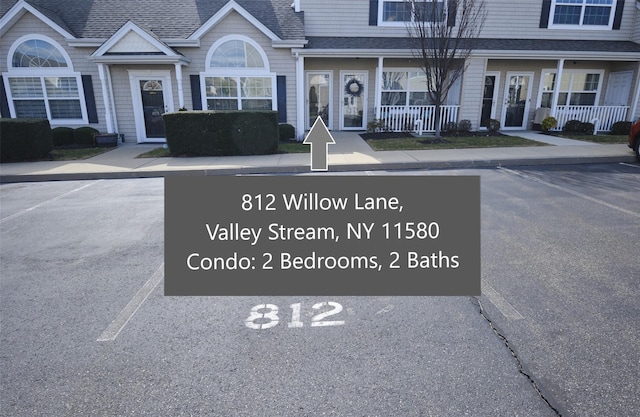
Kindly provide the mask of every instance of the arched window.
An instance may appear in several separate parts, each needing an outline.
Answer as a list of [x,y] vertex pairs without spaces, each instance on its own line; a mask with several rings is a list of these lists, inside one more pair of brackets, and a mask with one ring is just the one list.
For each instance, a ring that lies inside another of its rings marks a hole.
[[3,74],[11,116],[17,118],[48,118],[52,124],[76,124],[87,123],[87,115],[82,88],[81,75],[73,71],[72,63],[67,53],[53,40],[41,35],[28,35],[17,40],[9,50],[7,61],[10,65],[7,73]]
[[250,38],[239,35],[231,35],[218,40],[211,48],[207,56],[207,67],[201,78],[204,108],[211,110],[277,110],[276,89],[276,75],[269,71],[268,59],[262,48]]
[[50,43],[40,39],[30,39],[18,45],[13,54],[12,61],[12,68],[32,68],[36,67],[41,68],[68,67],[67,61],[61,52]]

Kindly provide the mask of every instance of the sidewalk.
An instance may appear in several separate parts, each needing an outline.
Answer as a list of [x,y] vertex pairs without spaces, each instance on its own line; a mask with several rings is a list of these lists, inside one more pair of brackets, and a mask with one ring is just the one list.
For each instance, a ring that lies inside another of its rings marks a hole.
[[[547,143],[551,146],[407,151],[374,151],[362,140],[357,132],[331,132],[337,144],[329,145],[329,172],[379,170],[466,168],[525,165],[566,164],[606,162],[634,162],[633,152],[624,144],[602,145],[567,139],[557,138],[531,131],[516,131],[509,134]],[[294,173],[310,172],[310,154],[283,154],[255,156],[172,158],[135,158],[141,154],[162,145],[155,144],[131,144],[125,143],[110,151],[86,160],[78,161],[54,161],[7,163],[0,164],[0,183],[39,181],[161,177],[169,175],[216,175]]]

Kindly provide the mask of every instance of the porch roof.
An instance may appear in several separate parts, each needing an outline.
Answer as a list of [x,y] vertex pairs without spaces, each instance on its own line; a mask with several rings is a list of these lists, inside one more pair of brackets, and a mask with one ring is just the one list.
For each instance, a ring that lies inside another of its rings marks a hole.
[[[473,56],[494,56],[502,58],[510,58],[534,57],[538,59],[545,56],[566,58],[607,59],[640,60],[640,44],[629,41],[583,40],[514,39],[488,38],[476,39],[476,45]],[[308,37],[308,43],[306,49],[299,51],[305,54],[322,54],[322,50],[334,55],[343,51],[347,54],[357,53],[363,56],[411,56],[411,50],[414,39],[407,37]]]

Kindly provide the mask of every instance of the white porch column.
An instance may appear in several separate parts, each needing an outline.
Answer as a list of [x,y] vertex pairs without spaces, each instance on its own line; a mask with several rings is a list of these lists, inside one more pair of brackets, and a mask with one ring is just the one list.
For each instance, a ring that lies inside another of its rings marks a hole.
[[103,100],[105,109],[105,118],[107,129],[107,133],[114,133],[114,127],[112,117],[112,107],[110,101],[110,93],[108,78],[108,66],[98,62],[99,79],[100,77]]
[[297,101],[296,124],[297,139],[300,141],[304,139],[305,127],[305,91],[304,86],[305,82],[304,77],[304,57],[296,53],[296,83]]
[[376,120],[379,120],[381,115],[381,103],[382,87],[383,69],[383,65],[384,57],[378,57],[378,65],[376,70],[375,91],[374,108],[375,106],[375,116]]
[[559,59],[557,67],[553,93],[552,98],[552,103],[550,113],[550,117],[556,117],[557,113],[557,108],[559,96],[559,90],[561,82],[562,77],[562,73],[564,65],[564,58]]
[[635,74],[636,76],[635,94],[633,96],[629,115],[627,120],[635,121],[637,117],[640,117],[639,111],[640,101],[640,61],[637,66]]
[[182,66],[180,63],[176,63],[175,66],[176,78],[178,89],[178,94],[179,108],[184,108],[185,106],[184,102],[183,79]]

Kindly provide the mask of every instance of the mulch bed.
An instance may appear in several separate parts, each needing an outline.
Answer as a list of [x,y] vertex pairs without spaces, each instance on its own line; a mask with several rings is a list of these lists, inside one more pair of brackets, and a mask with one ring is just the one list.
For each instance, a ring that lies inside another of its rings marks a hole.
[[[378,132],[374,133],[364,133],[359,135],[365,140],[394,139],[413,137],[420,138],[410,132]],[[499,132],[483,131],[470,131],[472,132],[456,133],[452,134],[446,133],[442,133],[442,138],[459,136],[462,137],[479,137],[502,136],[508,136]],[[426,144],[437,143],[449,143],[444,139],[437,140],[425,138],[422,142]]]

